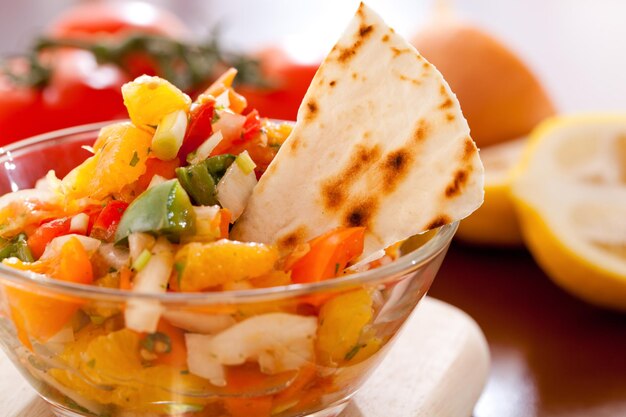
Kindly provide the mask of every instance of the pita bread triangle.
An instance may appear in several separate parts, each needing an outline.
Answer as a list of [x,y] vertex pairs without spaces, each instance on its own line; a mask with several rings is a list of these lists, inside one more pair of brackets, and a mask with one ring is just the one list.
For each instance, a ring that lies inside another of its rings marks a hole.
[[294,129],[255,188],[245,211],[232,230],[231,239],[278,244],[281,249],[289,249],[338,226],[365,226],[366,232],[363,259],[410,236],[462,219],[478,208],[483,202],[483,167],[457,100],[440,73],[368,7],[361,4],[354,18],[319,68],[301,104]]

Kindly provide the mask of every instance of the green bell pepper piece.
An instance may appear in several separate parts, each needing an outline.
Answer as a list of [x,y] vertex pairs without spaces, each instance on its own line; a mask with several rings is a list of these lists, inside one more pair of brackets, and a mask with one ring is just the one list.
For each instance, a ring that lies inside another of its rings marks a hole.
[[176,173],[181,184],[196,205],[201,205],[206,206],[219,204],[217,197],[217,191],[216,186],[225,173],[228,168],[236,158],[234,155],[226,154],[211,157],[199,163],[185,167],[177,168]]
[[215,181],[216,185],[219,182],[226,172],[226,171],[235,160],[237,156],[229,154],[223,154],[211,157],[205,160],[204,163]]
[[129,205],[121,219],[115,237],[115,241],[120,242],[133,232],[146,232],[165,236],[174,241],[178,241],[181,236],[195,233],[195,214],[189,197],[177,179],[173,179],[157,185],[147,190],[140,195]]
[[10,240],[0,239],[0,261],[4,259],[12,257],[16,257],[25,262],[33,262],[34,260],[33,256],[27,244],[26,236],[23,232],[18,235]]

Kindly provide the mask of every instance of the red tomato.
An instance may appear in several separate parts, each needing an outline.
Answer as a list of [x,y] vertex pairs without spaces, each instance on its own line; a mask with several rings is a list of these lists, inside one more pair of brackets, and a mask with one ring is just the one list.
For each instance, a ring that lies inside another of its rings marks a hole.
[[278,48],[269,48],[258,54],[261,64],[261,70],[270,83],[270,87],[262,88],[246,85],[237,86],[237,91],[247,99],[249,108],[256,108],[263,117],[285,120],[295,120],[299,106],[320,64],[300,64],[291,59],[287,53]]
[[345,228],[340,228],[334,229],[314,239],[309,242],[310,248],[309,252],[295,262],[290,268],[292,280],[297,283],[316,282],[334,277],[345,268],[348,262],[354,259],[362,253],[364,244],[364,239],[365,227],[357,227]]
[[213,126],[214,131],[221,131],[223,138],[220,142],[214,149],[211,154],[211,156],[227,153],[231,148],[244,142],[242,135],[244,125],[247,119],[246,116],[225,112],[221,113],[218,121]]
[[37,260],[44,252],[48,243],[56,237],[68,234],[70,230],[71,217],[66,217],[64,218],[56,219],[43,224],[37,228],[33,234],[28,238],[27,243],[33,255]]
[[212,123],[214,114],[215,102],[214,98],[208,95],[201,95],[194,104],[190,113],[189,123],[183,143],[179,151],[179,158],[184,162],[188,154],[194,151],[213,134]]
[[[86,51],[66,49],[43,53],[42,57],[50,65],[53,76],[43,89],[17,86],[0,74],[0,146],[24,138],[56,129],[94,122],[127,117],[120,90],[122,84],[145,72],[155,73],[157,67],[155,62],[144,54],[139,53],[129,57],[129,76],[113,65],[99,65],[93,55]],[[163,35],[173,37],[187,37],[189,33],[184,24],[173,14],[148,3],[140,2],[97,2],[81,3],[54,20],[46,35],[58,38],[83,39],[97,39],[109,36],[125,37],[134,32]],[[23,63],[16,60],[17,66]]]
[[40,90],[33,88],[16,86],[0,75],[0,146],[34,135],[62,128],[88,123],[127,117],[121,94],[120,86],[129,79],[123,72],[114,66],[98,64],[91,53],[79,50],[60,50],[47,55],[53,70],[53,75],[48,85]]
[[43,105],[42,102],[42,97],[39,91],[33,88],[17,88],[5,77],[0,75],[0,147],[19,139],[28,137],[46,130],[39,125],[50,125],[48,114],[42,114]]
[[90,36],[99,37],[103,34],[123,35],[132,32],[137,32],[163,35],[173,37],[185,37],[189,35],[189,31],[180,19],[173,14],[152,4],[138,1],[124,2],[93,1],[84,3],[72,8],[55,19],[48,31],[48,35],[59,38],[76,38],[83,39]]
[[180,166],[180,162],[178,158],[168,161],[163,161],[157,158],[149,158],[146,162],[146,172],[140,176],[137,182],[137,190],[141,192],[145,191],[148,187],[154,176],[158,175],[166,179],[171,179],[176,177],[176,173],[175,170]]
[[255,109],[246,115],[246,120],[243,126],[242,139],[243,141],[247,141],[251,139],[260,131],[261,127],[261,121],[258,110]]
[[93,55],[87,51],[77,50],[62,50],[54,53],[54,72],[49,86],[43,90],[44,107],[54,120],[50,127],[54,129],[68,126],[127,117],[127,113],[124,106],[120,86],[130,79],[119,69],[112,65],[99,65]]
[[[219,121],[214,126],[216,131],[221,131],[224,136],[222,141],[216,146],[211,155],[217,155],[225,153],[230,153],[237,154],[245,150],[250,150],[250,148],[255,148],[257,143],[252,141],[257,135],[261,128],[261,120],[256,109],[249,112],[246,116],[227,113],[222,114]],[[265,143],[262,148],[268,148]]]
[[105,206],[96,219],[93,225],[91,233],[95,237],[106,240],[110,239],[115,233],[118,225],[124,212],[128,206],[128,203],[117,200],[112,200]]

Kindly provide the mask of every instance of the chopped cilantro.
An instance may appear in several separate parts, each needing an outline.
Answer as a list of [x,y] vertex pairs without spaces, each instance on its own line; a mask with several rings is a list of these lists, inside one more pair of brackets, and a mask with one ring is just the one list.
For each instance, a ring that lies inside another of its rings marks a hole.
[[129,164],[131,167],[135,167],[139,161],[139,158],[137,153],[136,150],[133,154],[132,158]]
[[347,361],[349,361],[353,359],[360,350],[362,348],[366,346],[366,344],[356,344],[351,350],[347,352],[344,358]]
[[78,404],[73,400],[68,397],[66,399],[66,403],[67,407],[74,411],[77,411],[83,413],[87,413],[87,415],[95,415],[92,413],[87,409],[83,407]]
[[177,274],[177,280],[178,286],[180,289],[181,283],[181,281],[184,269],[185,269],[185,263],[181,262],[177,262],[174,264],[174,268]]

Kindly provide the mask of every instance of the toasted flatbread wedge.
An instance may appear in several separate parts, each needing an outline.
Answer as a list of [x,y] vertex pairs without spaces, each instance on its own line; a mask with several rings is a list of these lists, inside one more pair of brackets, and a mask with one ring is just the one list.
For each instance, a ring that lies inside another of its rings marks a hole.
[[285,250],[338,226],[364,226],[366,230],[365,247],[362,259],[413,235],[466,217],[480,206],[483,200],[483,167],[457,100],[440,73],[368,7],[361,4],[354,18],[318,70],[300,107],[295,127],[255,189],[246,209],[230,235],[235,239],[277,244]]

